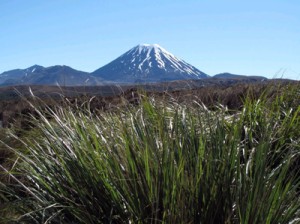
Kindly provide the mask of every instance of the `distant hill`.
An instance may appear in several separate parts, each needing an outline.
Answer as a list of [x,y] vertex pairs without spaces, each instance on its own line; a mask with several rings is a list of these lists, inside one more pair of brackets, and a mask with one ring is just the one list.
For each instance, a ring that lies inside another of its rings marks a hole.
[[97,85],[101,84],[101,80],[90,75],[86,72],[76,70],[70,67],[58,65],[49,67],[45,67],[37,65],[35,65],[25,69],[20,69],[8,71],[0,74],[0,85],[4,86],[13,85],[27,85],[31,84],[38,85],[51,85],[70,86]]
[[267,79],[266,77],[260,76],[252,76],[240,75],[229,73],[219,73],[221,74],[214,75],[213,78],[231,79],[258,79],[256,80],[261,79]]
[[12,83],[14,84],[19,83],[22,78],[27,76],[27,75],[32,73],[36,71],[37,70],[43,69],[44,67],[37,65],[35,65],[25,69],[16,69],[4,72],[1,74],[0,75],[0,85]]
[[131,83],[156,82],[177,80],[198,79],[208,78],[208,75],[170,53],[157,44],[149,45],[151,44],[142,44],[133,48],[108,64],[98,69],[90,74],[96,77],[99,77],[105,80],[124,83]]

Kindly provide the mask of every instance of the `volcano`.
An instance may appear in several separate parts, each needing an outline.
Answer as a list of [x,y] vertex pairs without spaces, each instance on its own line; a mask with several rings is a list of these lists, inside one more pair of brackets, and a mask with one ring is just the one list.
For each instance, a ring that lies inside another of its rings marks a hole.
[[104,80],[123,83],[152,82],[170,81],[177,80],[199,79],[208,78],[209,76],[186,62],[178,58],[157,44],[141,44],[136,46],[106,65],[92,72],[91,75]]

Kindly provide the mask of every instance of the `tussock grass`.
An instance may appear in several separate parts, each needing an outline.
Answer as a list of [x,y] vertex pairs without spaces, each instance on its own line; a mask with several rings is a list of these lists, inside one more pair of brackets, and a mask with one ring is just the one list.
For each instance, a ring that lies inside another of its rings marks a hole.
[[[37,116],[31,118],[38,136],[22,139],[15,137],[23,142],[23,150],[11,148],[19,159],[12,170],[0,170],[14,178],[11,185],[1,186],[0,197],[5,198],[6,208],[13,208],[13,215],[6,215],[8,219],[26,223],[288,223],[300,217],[299,185],[300,108],[287,93],[276,98],[271,102],[263,95],[257,100],[246,99],[243,110],[234,113],[223,106],[217,106],[215,110],[209,110],[199,102],[187,105],[168,100],[155,100],[150,97],[143,98],[140,105],[117,111],[103,113],[97,116],[91,113],[87,102],[85,109],[74,110],[66,106],[53,109],[49,108],[47,114],[36,108]],[[294,90],[292,96],[299,97],[299,92]]]

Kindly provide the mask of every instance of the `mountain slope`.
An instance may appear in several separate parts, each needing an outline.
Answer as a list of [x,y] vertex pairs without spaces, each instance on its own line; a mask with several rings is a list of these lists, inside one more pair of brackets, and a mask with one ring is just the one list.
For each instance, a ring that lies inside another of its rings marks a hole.
[[143,44],[135,47],[125,53],[113,61],[90,74],[96,77],[100,77],[106,80],[118,82],[153,82],[177,80],[208,78],[208,75],[202,72],[193,66],[179,59],[158,45],[157,44],[151,45],[147,44]]
[[58,65],[45,68],[37,72],[24,77],[21,81],[22,83],[27,84],[52,85],[70,86],[77,85],[83,85],[90,77],[88,73],[86,72],[79,71],[67,66],[63,66]]
[[45,67],[35,65],[26,69],[20,69],[8,71],[0,74],[0,83],[2,86],[13,85],[54,85],[67,86],[90,85],[96,85],[100,84],[100,79],[94,78],[96,77],[90,76],[88,72],[79,71],[67,66],[62,66],[58,65],[45,68]]
[[2,84],[15,83],[19,83],[22,78],[27,76],[34,72],[36,72],[39,70],[43,69],[45,68],[39,65],[34,65],[30,67],[25,69],[16,69],[4,72],[0,74],[0,85]]

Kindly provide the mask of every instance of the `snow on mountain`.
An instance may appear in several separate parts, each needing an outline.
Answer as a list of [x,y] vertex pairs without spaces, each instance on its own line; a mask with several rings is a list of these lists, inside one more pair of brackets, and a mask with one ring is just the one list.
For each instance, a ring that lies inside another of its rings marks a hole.
[[193,66],[178,58],[157,44],[140,44],[125,53],[113,61],[91,73],[94,76],[103,78],[105,80],[120,82],[154,82],[175,80],[196,79],[207,78],[208,76]]

